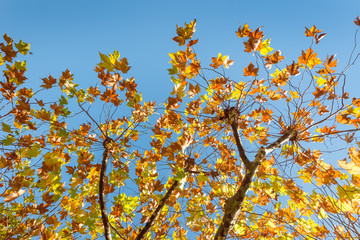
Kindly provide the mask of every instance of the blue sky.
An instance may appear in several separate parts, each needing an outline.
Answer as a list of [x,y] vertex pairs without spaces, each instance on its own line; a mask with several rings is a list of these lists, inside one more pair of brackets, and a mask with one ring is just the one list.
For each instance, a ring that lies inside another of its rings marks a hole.
[[[219,52],[229,55],[235,62],[231,69],[239,77],[244,66],[248,64],[248,54],[243,53],[243,45],[240,39],[236,37],[235,31],[240,24],[248,23],[252,29],[262,25],[266,38],[271,38],[271,45],[275,50],[280,49],[288,62],[293,58],[297,59],[301,49],[307,49],[312,41],[304,36],[304,26],[310,27],[314,24],[328,34],[315,49],[324,54],[336,54],[341,59],[340,64],[345,63],[353,46],[356,27],[352,21],[360,14],[360,1],[356,0],[337,1],[333,0],[325,1],[291,1],[287,0],[271,1],[257,0],[253,1],[229,0],[225,4],[218,1],[82,1],[78,0],[48,1],[1,1],[3,20],[0,24],[1,34],[6,33],[18,41],[20,37],[24,42],[31,42],[32,56],[27,57],[28,75],[35,87],[41,82],[40,78],[46,77],[50,74],[57,78],[67,67],[75,76],[75,81],[84,87],[97,82],[94,66],[99,62],[98,50],[106,54],[118,49],[122,57],[127,57],[132,68],[127,77],[134,76],[145,98],[161,101],[165,99],[172,87],[166,69],[170,67],[168,52],[177,51],[178,47],[171,38],[175,36],[176,24],[181,25],[197,18],[196,37],[200,39],[196,49],[204,66],[208,65],[212,56],[216,56]],[[349,72],[358,86],[359,66]]]
[[[307,49],[312,41],[304,36],[304,26],[310,27],[314,24],[328,34],[314,49],[319,53],[322,59],[327,54],[337,54],[340,67],[345,66],[354,45],[354,35],[357,28],[353,21],[360,13],[360,0],[311,0],[298,1],[284,0],[276,0],[270,1],[260,0],[244,1],[240,0],[216,1],[112,1],[84,1],[80,0],[44,1],[10,1],[0,0],[1,8],[0,35],[6,33],[17,42],[20,38],[26,42],[30,42],[33,55],[27,56],[29,84],[33,84],[35,89],[42,84],[41,78],[49,76],[59,77],[62,71],[69,69],[75,76],[75,82],[84,88],[98,82],[97,75],[93,70],[99,59],[99,52],[108,53],[118,50],[122,57],[126,57],[133,69],[124,77],[135,77],[145,100],[164,101],[173,88],[167,69],[171,67],[169,53],[180,49],[172,39],[175,35],[176,27],[197,18],[195,38],[199,38],[196,50],[203,66],[209,66],[212,57],[217,56],[219,52],[230,56],[235,62],[230,68],[232,79],[240,81],[244,79],[242,74],[243,68],[249,64],[251,55],[243,52],[243,42],[236,36],[235,32],[240,24],[248,23],[251,28],[262,26],[266,38],[271,38],[271,46],[276,50],[280,49],[285,57],[286,64],[299,57],[302,49]],[[360,69],[359,62],[348,73],[348,88],[353,95],[360,97],[357,92],[360,87]]]

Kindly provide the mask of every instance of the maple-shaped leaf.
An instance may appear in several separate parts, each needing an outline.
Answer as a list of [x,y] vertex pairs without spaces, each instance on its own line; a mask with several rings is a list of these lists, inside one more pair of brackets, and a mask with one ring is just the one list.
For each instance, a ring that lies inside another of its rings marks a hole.
[[127,58],[123,58],[119,61],[121,62],[117,61],[115,63],[115,69],[119,70],[124,73],[127,73],[130,69],[131,68],[128,63]]
[[261,45],[263,36],[264,36],[262,31],[260,31],[261,27],[258,28],[252,32],[248,33],[248,37],[249,37],[248,41],[244,42],[245,48],[245,50],[243,51],[250,53],[256,50],[260,50],[258,47]]
[[314,37],[317,33],[321,33],[322,30],[319,29],[318,30],[314,24],[313,27],[310,28],[310,30],[306,27],[304,28],[306,28],[305,32],[305,36],[308,37]]
[[249,27],[247,23],[245,23],[245,24],[242,28],[240,25],[237,32],[236,30],[236,33],[239,38],[244,38],[242,37],[248,36],[248,35],[251,31],[253,29],[249,29]]
[[253,64],[252,65],[252,61],[247,68],[244,68],[244,76],[257,76],[258,70],[259,72],[259,68],[255,68]]
[[358,15],[357,17],[354,21],[354,23],[358,26],[360,26],[360,20]]
[[[4,62],[5,61],[12,62],[13,58],[17,56],[17,50],[16,52],[13,48],[12,42],[12,38],[9,44],[8,42],[8,45],[2,44],[0,44],[0,50],[4,52],[2,53],[5,53],[5,55],[6,56],[2,57]],[[6,40],[7,40],[7,36],[5,33],[4,38]]]
[[194,39],[196,40],[190,40],[188,44],[187,43],[187,47],[190,47],[198,43],[198,39]]
[[190,24],[185,23],[185,27],[179,27],[177,24],[177,28],[176,33],[177,31],[178,36],[174,37],[173,40],[177,42],[178,42],[179,46],[183,46],[187,40],[192,38],[193,34],[195,31],[196,19],[193,20],[195,21],[191,21]]
[[42,78],[44,84],[43,84],[40,86],[46,89],[49,89],[53,87],[51,86],[57,82],[57,79],[52,77],[50,74],[48,78]]
[[265,66],[270,69],[274,63],[275,64],[281,62],[284,58],[284,56],[281,56],[281,51],[276,51],[272,54],[268,55],[265,57],[265,62],[266,60]]
[[27,54],[30,50],[30,43],[26,43],[24,42],[20,39],[21,40],[17,43],[15,43],[15,47],[19,50],[17,51],[24,55],[28,55]]
[[233,60],[229,60],[229,56],[226,55],[224,56],[223,57],[221,53],[219,53],[217,58],[213,57],[212,58],[212,64],[209,65],[215,69],[217,69],[219,66],[224,65],[225,68],[228,68],[230,64],[231,65],[232,65],[234,61]]
[[321,63],[320,59],[316,57],[317,55],[310,47],[306,52],[306,54],[303,50],[302,53],[298,60],[299,65],[300,64],[304,64],[307,65],[310,69],[314,68],[314,66],[319,64]]
[[5,33],[3,36],[4,40],[6,41],[8,45],[12,43],[13,41],[14,40]]
[[267,40],[262,41],[260,45],[259,45],[257,50],[259,50],[261,55],[265,55],[264,56],[268,55],[268,53],[270,53],[273,49],[274,48],[270,47],[270,39],[265,39]]
[[26,190],[20,189],[19,191],[10,195],[5,197],[4,200],[4,202],[8,202],[12,201],[22,195],[26,192]]

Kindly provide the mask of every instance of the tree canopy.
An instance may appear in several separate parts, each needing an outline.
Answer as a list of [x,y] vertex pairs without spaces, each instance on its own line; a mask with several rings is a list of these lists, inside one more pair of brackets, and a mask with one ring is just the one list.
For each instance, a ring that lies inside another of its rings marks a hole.
[[242,76],[232,76],[228,72],[235,60],[221,53],[207,61],[201,61],[196,51],[197,41],[195,31],[196,20],[176,28],[176,35],[173,39],[179,47],[179,51],[170,53],[169,77],[174,85],[165,102],[145,101],[139,91],[128,60],[117,51],[108,54],[100,53],[100,62],[94,67],[98,80],[90,83],[90,87],[83,89],[70,70],[65,69],[60,76],[49,76],[42,78],[42,85],[36,87],[27,77],[27,59],[31,44],[4,34],[0,47],[0,63],[2,70],[0,108],[1,129],[0,182],[2,199],[0,203],[0,239],[98,239],[259,239],[357,239],[360,235],[360,142],[358,133],[360,121],[360,98],[348,94],[346,71],[358,62],[356,39],[360,24],[359,16],[353,21],[357,27],[354,45],[347,66],[338,70],[338,59],[331,51],[326,57],[316,52],[326,34],[315,26],[304,27],[311,46],[301,51],[297,59],[286,59],[279,50],[274,50],[262,29],[243,24],[236,31],[236,35],[243,44],[244,52],[254,59],[244,66]]

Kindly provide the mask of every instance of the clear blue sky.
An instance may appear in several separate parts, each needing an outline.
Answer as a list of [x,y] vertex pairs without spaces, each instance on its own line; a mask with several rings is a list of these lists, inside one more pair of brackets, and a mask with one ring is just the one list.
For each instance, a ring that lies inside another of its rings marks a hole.
[[[76,80],[83,88],[98,81],[93,68],[99,60],[98,51],[108,53],[118,49],[122,57],[127,57],[132,68],[127,77],[134,76],[145,99],[164,100],[172,86],[166,71],[170,66],[168,53],[178,50],[177,44],[170,39],[175,36],[176,24],[181,25],[196,18],[197,22],[195,37],[201,39],[196,49],[204,66],[209,64],[211,57],[221,53],[229,55],[235,62],[231,71],[242,71],[243,67],[248,64],[241,40],[235,36],[235,31],[239,25],[247,22],[252,27],[264,26],[265,37],[272,39],[271,45],[275,50],[280,49],[285,56],[285,60],[297,59],[301,49],[306,49],[310,44],[310,39],[305,39],[304,26],[310,27],[314,24],[328,34],[317,47],[323,55],[336,53],[343,63],[347,60],[354,41],[355,26],[352,21],[360,14],[360,0],[301,1],[277,0],[270,1],[258,0],[249,1],[229,0],[225,2],[215,1],[84,1],[77,0],[49,1],[10,1],[0,0],[3,19],[0,23],[1,35],[6,33],[18,41],[19,37],[26,42],[30,42],[33,55],[28,57],[29,78],[36,85],[41,82],[40,78],[45,77],[50,74],[57,78],[62,71],[68,68],[75,76]],[[358,82],[359,66],[350,71],[353,83]]]
[[[328,54],[337,54],[340,66],[345,66],[354,45],[354,33],[357,28],[353,21],[360,13],[360,0],[305,0],[301,1],[283,0],[266,0],[188,1],[174,1],[168,0],[154,1],[106,1],[61,0],[57,1],[46,0],[32,1],[26,0],[10,1],[0,0],[1,11],[0,34],[6,33],[17,41],[21,38],[24,42],[30,42],[33,55],[27,56],[29,82],[36,88],[42,84],[40,78],[47,77],[49,73],[54,77],[59,77],[62,71],[69,69],[75,76],[75,80],[83,89],[98,82],[97,75],[93,70],[99,59],[98,52],[107,53],[118,50],[122,57],[127,57],[132,69],[125,77],[135,77],[145,100],[164,101],[172,89],[172,83],[166,69],[170,68],[168,53],[180,49],[171,38],[175,36],[176,24],[181,25],[196,18],[197,22],[195,38],[200,38],[196,48],[203,66],[209,65],[212,57],[217,56],[219,52],[230,56],[235,62],[231,68],[232,74],[231,79],[239,81],[243,79],[242,73],[243,67],[249,64],[249,54],[244,53],[242,41],[236,37],[235,32],[240,24],[248,23],[251,28],[262,26],[266,38],[271,38],[271,46],[276,50],[280,49],[285,57],[285,64],[297,59],[303,49],[307,49],[312,41],[304,36],[304,26],[310,27],[314,24],[328,34],[315,48],[322,58]],[[360,87],[360,62],[348,72],[348,89],[353,89],[352,95],[360,96],[357,92]]]

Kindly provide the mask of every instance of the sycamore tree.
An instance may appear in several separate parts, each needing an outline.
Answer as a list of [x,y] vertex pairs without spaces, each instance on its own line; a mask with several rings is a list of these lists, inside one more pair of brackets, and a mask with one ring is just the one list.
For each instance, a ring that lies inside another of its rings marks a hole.
[[[198,41],[194,36],[196,20],[177,28],[174,40],[181,49],[171,54],[169,74],[174,86],[165,102],[144,101],[131,74],[129,62],[116,51],[110,54],[100,53],[100,63],[94,68],[98,78],[88,89],[80,88],[70,70],[64,70],[61,75],[43,77],[41,86],[35,86],[26,76],[26,57],[30,50],[30,44],[4,35],[1,48],[0,63],[2,69],[0,110],[1,130],[0,182],[2,199],[0,205],[0,239],[11,239],[232,239],[358,239],[360,235],[360,144],[357,139],[360,120],[360,99],[349,95],[346,88],[346,71],[357,62],[356,44],[344,69],[337,69],[338,61],[332,53],[322,57],[315,52],[320,41],[326,34],[315,26],[305,28],[305,36],[311,39],[309,48],[300,51],[299,58],[286,60],[280,51],[271,48],[270,41],[259,28],[252,29],[246,24],[238,28],[236,34],[253,60],[243,67],[243,76],[230,76],[227,71],[234,61],[222,53],[203,64],[196,53]],[[360,27],[359,17],[353,22]]]

